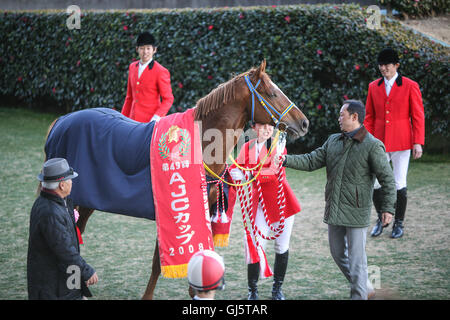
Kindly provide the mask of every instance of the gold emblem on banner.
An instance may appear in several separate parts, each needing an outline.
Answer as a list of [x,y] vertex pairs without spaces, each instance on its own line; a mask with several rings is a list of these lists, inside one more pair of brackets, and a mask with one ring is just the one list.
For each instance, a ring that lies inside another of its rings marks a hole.
[[178,143],[179,141],[177,156],[184,156],[188,153],[190,146],[191,141],[189,132],[185,129],[182,129],[175,125],[172,125],[168,130],[168,131],[161,135],[158,144],[158,149],[160,156],[164,159],[169,158],[173,158],[171,151],[168,145],[173,142]]

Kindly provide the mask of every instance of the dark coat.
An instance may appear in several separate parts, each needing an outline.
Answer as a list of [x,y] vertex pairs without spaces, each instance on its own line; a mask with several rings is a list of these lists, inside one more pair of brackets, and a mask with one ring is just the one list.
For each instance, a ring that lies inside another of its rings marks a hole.
[[[69,198],[63,199],[52,193],[41,191],[32,208],[30,216],[29,243],[27,261],[27,275],[29,299],[80,299],[84,296],[92,296],[85,283],[96,271],[87,264],[81,256],[76,230],[72,203]],[[79,273],[81,280],[74,279]]]

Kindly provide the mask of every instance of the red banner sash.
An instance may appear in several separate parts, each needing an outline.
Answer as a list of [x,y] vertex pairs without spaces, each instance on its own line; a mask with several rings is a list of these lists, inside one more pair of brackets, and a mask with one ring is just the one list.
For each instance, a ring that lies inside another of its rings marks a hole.
[[181,278],[187,276],[187,265],[191,257],[195,252],[205,249],[214,250],[210,219],[205,173],[202,161],[202,152],[200,135],[198,126],[194,121],[194,109],[190,109],[183,113],[176,113],[162,118],[155,125],[151,145],[150,154],[152,185],[154,199],[160,258],[162,275],[167,278]]

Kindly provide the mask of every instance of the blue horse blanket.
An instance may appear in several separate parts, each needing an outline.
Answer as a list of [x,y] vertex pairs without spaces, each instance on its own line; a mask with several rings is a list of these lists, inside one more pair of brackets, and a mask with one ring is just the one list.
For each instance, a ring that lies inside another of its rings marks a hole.
[[106,108],[94,108],[75,112],[62,116],[57,120],[48,137],[45,147],[47,159],[58,157],[66,158],[69,164],[79,175],[73,182],[71,197],[76,205],[108,212],[155,220],[155,211],[153,197],[150,164],[150,144],[155,122],[145,123],[140,123],[126,117],[114,110]]

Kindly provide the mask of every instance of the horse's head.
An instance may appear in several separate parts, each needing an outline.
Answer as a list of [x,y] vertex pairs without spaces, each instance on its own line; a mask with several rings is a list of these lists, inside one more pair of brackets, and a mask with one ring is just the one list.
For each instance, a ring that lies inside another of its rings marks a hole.
[[309,122],[307,118],[300,110],[281,90],[276,84],[272,82],[270,78],[265,71],[266,65],[266,61],[264,60],[258,68],[251,69],[244,77],[246,83],[249,91],[249,99],[248,110],[251,120],[255,122],[264,124],[269,123],[288,133],[292,137],[296,139],[306,134],[308,130]]

